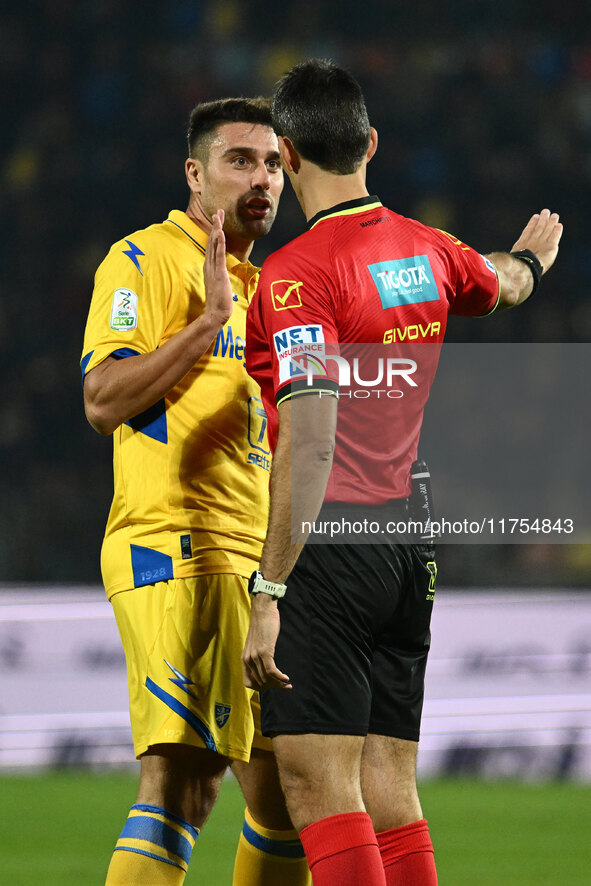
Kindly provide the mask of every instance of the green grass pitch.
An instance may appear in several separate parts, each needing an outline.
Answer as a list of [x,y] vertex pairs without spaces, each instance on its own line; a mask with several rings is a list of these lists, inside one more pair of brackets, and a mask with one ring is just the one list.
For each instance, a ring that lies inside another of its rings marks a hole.
[[[587,886],[591,880],[591,841],[589,834],[591,787],[567,783],[528,785],[509,782],[478,782],[465,779],[425,782],[420,790],[425,814],[429,821],[436,852],[440,886]],[[13,886],[67,886],[78,884],[102,886],[112,848],[135,796],[135,778],[127,774],[96,774],[64,772],[41,776],[0,778],[0,881]],[[185,886],[230,886],[235,846],[242,822],[243,804],[236,782],[229,778],[223,785],[220,800],[195,849]]]

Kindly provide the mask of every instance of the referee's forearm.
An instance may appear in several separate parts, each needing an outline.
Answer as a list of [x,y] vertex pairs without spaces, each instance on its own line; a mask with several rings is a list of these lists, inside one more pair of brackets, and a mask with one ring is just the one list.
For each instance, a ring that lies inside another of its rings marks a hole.
[[533,287],[533,279],[531,271],[525,263],[513,257],[509,253],[495,252],[486,256],[495,266],[499,280],[500,296],[496,311],[506,310],[522,303],[531,295]]
[[303,526],[315,522],[321,507],[332,465],[332,445],[324,441],[309,440],[305,445],[293,446],[291,435],[287,430],[279,436],[277,448],[274,454],[271,478],[271,498],[269,524],[261,561],[261,571],[268,580],[283,583],[291,572],[305,543],[308,533],[303,533]]

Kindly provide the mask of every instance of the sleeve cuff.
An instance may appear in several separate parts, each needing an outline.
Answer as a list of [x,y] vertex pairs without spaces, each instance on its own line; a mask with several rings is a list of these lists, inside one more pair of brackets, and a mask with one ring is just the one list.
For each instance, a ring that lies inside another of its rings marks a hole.
[[310,385],[306,379],[298,380],[285,385],[278,390],[275,395],[276,405],[278,406],[285,401],[295,396],[310,394],[318,394],[322,396],[333,396],[338,398],[339,394],[339,386],[337,382],[327,378],[314,380]]

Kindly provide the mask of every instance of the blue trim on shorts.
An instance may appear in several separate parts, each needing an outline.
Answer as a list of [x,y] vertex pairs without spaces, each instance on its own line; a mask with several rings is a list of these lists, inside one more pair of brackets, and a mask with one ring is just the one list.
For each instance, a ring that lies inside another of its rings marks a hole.
[[204,723],[191,711],[173,696],[160,687],[150,677],[146,677],[145,687],[176,713],[180,716],[194,729],[204,742],[207,749],[212,751],[217,752],[217,747],[214,739],[211,733]]
[[242,832],[247,842],[257,849],[271,855],[286,858],[299,859],[305,857],[305,853],[300,839],[294,839],[282,841],[269,838],[257,833],[245,820]]

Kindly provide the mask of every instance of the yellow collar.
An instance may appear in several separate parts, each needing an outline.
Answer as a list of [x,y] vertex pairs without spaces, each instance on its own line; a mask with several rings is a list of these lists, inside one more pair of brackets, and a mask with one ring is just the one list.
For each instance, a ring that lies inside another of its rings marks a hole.
[[[169,213],[168,220],[183,232],[189,239],[193,241],[201,253],[205,254],[209,235],[190,218],[185,212],[178,210],[173,210]],[[226,265],[229,270],[246,284],[258,273],[259,269],[248,261],[241,262],[233,255],[226,253]]]

